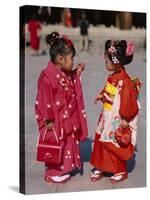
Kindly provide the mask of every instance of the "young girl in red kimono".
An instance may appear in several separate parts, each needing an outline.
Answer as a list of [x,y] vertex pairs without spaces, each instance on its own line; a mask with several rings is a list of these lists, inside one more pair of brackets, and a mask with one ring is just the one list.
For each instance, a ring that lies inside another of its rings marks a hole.
[[30,44],[32,52],[32,56],[33,55],[39,54],[38,53],[40,46],[40,38],[39,34],[41,29],[41,25],[39,21],[33,18],[33,19],[29,21],[28,28],[29,33],[30,31]]
[[[93,150],[90,162],[95,168],[92,171],[91,181],[95,182],[95,181],[99,180],[104,176],[104,172],[112,173],[113,174],[110,179],[112,183],[118,182],[123,180],[128,177],[127,166],[127,161],[132,158],[134,153],[136,138],[137,124],[137,120],[139,109],[139,103],[137,99],[140,84],[137,83],[141,83],[135,80],[135,85],[127,73],[124,66],[128,64],[132,61],[134,51],[134,47],[133,43],[124,40],[118,41],[114,41],[108,40],[105,44],[105,52],[104,54],[106,67],[110,74],[108,77],[104,88],[96,98],[95,103],[100,99],[103,103],[103,107],[97,126]],[[130,139],[128,145],[122,145],[117,141],[116,135],[120,130],[120,135],[125,131],[129,133]]]
[[[75,49],[73,43],[65,36],[60,37],[56,31],[47,36],[47,41],[50,46],[49,52],[51,60],[48,63],[47,67],[41,73],[38,82],[38,92],[35,104],[36,117],[40,133],[39,140],[43,140],[51,144],[52,142],[56,140],[55,133],[58,141],[63,143],[62,161],[61,164],[56,165],[48,163],[45,163],[46,168],[45,171],[45,180],[49,182],[58,183],[63,183],[70,179],[70,172],[77,168],[82,169],[82,163],[80,157],[79,142],[85,140],[87,137],[87,128],[86,115],[84,106],[82,89],[80,80],[80,76],[81,72],[84,68],[84,64],[79,64],[77,68],[73,70],[73,59],[75,55]],[[51,131],[54,130],[55,132]]]
[[72,19],[71,10],[68,8],[67,7],[64,11],[64,18],[66,27],[71,27],[72,25]]

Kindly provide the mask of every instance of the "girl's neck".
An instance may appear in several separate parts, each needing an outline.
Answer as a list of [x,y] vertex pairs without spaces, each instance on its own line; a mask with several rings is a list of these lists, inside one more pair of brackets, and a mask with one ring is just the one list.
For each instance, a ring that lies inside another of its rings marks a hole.
[[124,66],[119,66],[121,67],[117,67],[110,75],[118,74],[123,70],[125,70]]
[[59,63],[55,63],[55,65],[59,71],[63,74],[67,76],[68,75],[70,74],[70,71],[68,71],[64,70],[60,64]]
[[114,73],[119,73],[126,68],[123,67],[125,66],[119,65],[119,67],[118,65],[114,71]]
[[62,67],[59,63],[55,63],[55,67],[56,66],[58,70],[62,71]]

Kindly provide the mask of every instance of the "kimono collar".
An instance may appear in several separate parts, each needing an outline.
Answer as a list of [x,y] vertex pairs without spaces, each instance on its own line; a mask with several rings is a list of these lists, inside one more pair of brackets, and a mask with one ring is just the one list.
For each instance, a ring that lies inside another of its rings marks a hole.
[[128,77],[127,72],[126,74],[125,68],[121,68],[118,72],[114,72],[113,74],[109,75],[107,81],[108,79],[108,82],[116,84],[118,84],[119,81],[124,79]]

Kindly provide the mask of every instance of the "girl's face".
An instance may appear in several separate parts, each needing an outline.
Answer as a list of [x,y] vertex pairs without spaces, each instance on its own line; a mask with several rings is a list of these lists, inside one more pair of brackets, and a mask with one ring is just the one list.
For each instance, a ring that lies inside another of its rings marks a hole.
[[104,55],[106,68],[108,71],[115,71],[116,69],[116,67],[108,57],[107,55]]
[[61,69],[65,70],[66,71],[71,71],[73,67],[73,57],[74,57],[72,52],[68,53],[68,54],[64,56],[60,56],[58,59],[58,63]]

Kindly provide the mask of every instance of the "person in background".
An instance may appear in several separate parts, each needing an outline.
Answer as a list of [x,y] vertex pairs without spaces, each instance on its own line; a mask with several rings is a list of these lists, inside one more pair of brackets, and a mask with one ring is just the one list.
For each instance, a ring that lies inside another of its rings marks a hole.
[[31,55],[36,56],[34,55],[39,55],[40,51],[40,35],[41,27],[41,23],[37,20],[35,15],[33,15],[32,19],[29,20],[28,25],[28,30],[30,34],[30,43],[31,51]]
[[71,10],[69,8],[65,8],[67,9],[64,9],[64,22],[66,27],[72,27],[72,19]]
[[83,51],[85,50],[88,51],[88,41],[89,43],[88,33],[89,23],[87,19],[86,20],[86,16],[85,13],[82,13],[81,20],[79,21],[80,33],[80,50]]

